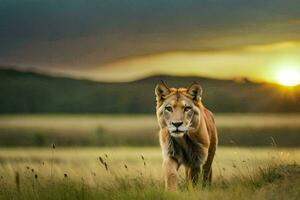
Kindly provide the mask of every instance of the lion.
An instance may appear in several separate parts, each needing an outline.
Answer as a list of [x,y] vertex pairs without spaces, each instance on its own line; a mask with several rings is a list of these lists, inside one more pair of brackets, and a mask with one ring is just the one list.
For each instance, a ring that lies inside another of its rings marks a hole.
[[204,187],[211,184],[212,178],[212,165],[218,142],[217,130],[212,112],[205,108],[202,102],[202,88],[199,84],[195,82],[188,88],[170,88],[163,82],[155,87],[156,102],[156,112],[158,121],[160,128],[159,137],[163,160],[163,167],[165,175],[165,187],[167,191],[177,191],[177,171],[182,164],[185,168],[186,180],[194,186],[198,185],[200,175],[202,174],[202,187]]

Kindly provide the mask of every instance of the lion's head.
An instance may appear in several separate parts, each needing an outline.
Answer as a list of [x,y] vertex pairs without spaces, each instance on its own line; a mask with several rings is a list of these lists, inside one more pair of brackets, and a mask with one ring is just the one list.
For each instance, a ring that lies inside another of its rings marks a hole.
[[174,137],[182,137],[190,131],[196,130],[198,128],[201,114],[201,107],[202,105],[201,100],[202,94],[202,90],[201,86],[197,83],[193,83],[190,87],[186,88],[169,88],[166,84],[162,83],[156,86],[155,90],[157,106],[156,107],[157,117],[161,128],[167,128],[168,132]]

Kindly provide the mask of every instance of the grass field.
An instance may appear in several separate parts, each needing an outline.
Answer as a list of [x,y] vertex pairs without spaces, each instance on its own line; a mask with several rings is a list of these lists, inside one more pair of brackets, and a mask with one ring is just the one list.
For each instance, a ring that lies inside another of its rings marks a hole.
[[[158,127],[155,116],[149,115],[2,115],[0,118],[0,146],[48,146],[54,143],[60,146],[158,146],[158,141],[157,137]],[[300,147],[300,114],[216,114],[216,121],[219,133],[220,145],[230,146],[269,146],[275,139],[277,146],[284,147]]]
[[183,170],[179,170],[180,191],[173,193],[164,192],[164,186],[161,155],[158,145],[158,126],[154,116],[138,115],[123,115],[119,116],[105,115],[0,115],[0,199],[87,199],[204,199],[300,199],[300,193],[300,133],[300,114],[217,114],[216,119],[219,132],[220,142],[213,168],[213,185],[208,189],[203,190],[198,187],[195,191],[184,180]]
[[[298,164],[300,160],[300,149],[266,148],[259,148],[219,147],[213,167],[214,175],[213,179],[214,183],[210,189],[201,190],[200,187],[194,191],[184,183],[183,169],[179,171],[180,191],[176,193],[164,193],[163,176],[161,168],[161,155],[158,147],[120,147],[98,148],[56,148],[0,148],[0,199],[7,199],[221,199],[300,199],[300,168]],[[100,156],[107,164],[107,168],[99,160]]]

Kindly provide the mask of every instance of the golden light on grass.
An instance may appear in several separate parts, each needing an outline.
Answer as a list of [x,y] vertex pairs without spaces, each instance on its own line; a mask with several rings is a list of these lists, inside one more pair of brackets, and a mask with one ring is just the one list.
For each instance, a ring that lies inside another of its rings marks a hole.
[[293,69],[282,69],[284,70],[280,70],[277,75],[277,79],[278,83],[284,86],[288,86],[290,87],[295,86],[299,84],[300,84],[300,75],[298,71]]

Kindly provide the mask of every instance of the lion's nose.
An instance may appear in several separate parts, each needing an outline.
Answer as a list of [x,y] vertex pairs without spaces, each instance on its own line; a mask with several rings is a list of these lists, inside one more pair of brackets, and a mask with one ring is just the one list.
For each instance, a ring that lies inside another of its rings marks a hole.
[[172,123],[176,128],[180,127],[183,123],[184,122],[172,122]]

